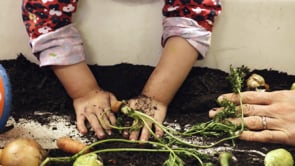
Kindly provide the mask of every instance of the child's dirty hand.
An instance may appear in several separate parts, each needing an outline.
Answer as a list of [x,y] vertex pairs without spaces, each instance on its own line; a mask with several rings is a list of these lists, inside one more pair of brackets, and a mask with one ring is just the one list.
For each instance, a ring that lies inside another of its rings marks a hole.
[[87,95],[74,99],[74,106],[76,114],[77,123],[77,127],[79,131],[83,134],[87,134],[87,128],[85,124],[86,119],[87,120],[99,139],[104,138],[106,133],[111,136],[111,125],[115,125],[116,124],[116,120],[115,116],[111,111],[111,107],[110,103],[116,100],[116,97],[111,93],[106,91],[100,90],[96,90],[89,92]]
[[[162,124],[166,116],[167,108],[167,106],[149,97],[145,96],[139,96],[139,97],[132,99],[131,98],[128,102],[131,108],[133,108],[137,110],[139,110],[152,117],[159,123]],[[159,138],[163,136],[163,130],[155,124],[149,123],[148,122],[148,126],[144,126],[141,130],[135,131],[131,131],[129,134],[129,139],[132,140],[139,140],[144,142],[149,140],[151,134],[147,127],[154,129],[155,135]]]

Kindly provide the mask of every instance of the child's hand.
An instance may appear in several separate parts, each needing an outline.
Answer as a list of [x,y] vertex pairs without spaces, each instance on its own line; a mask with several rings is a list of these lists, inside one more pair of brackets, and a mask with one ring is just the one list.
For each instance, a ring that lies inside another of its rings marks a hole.
[[111,104],[110,106],[111,101],[115,101],[116,97],[111,93],[106,91],[100,90],[94,90],[81,97],[74,99],[74,106],[76,113],[78,130],[83,134],[87,134],[87,128],[85,124],[85,120],[87,120],[90,124],[90,125],[96,134],[99,139],[104,138],[106,133],[111,136],[111,129],[110,125],[115,125],[116,123],[116,119],[114,115],[111,111]]
[[[129,100],[128,102],[130,106],[131,107],[135,109],[140,110],[146,114],[152,117],[158,122],[162,124],[166,116],[167,108],[167,106],[149,97],[145,96],[139,96],[139,97]],[[148,127],[152,128],[153,130],[152,126],[154,127],[154,131],[156,136],[159,138],[163,136],[163,130],[156,125],[151,123],[148,124],[150,125],[142,127],[141,131],[132,131],[129,136],[130,141],[131,140],[140,140],[144,142],[145,141],[149,140],[149,138],[151,134],[148,129]]]

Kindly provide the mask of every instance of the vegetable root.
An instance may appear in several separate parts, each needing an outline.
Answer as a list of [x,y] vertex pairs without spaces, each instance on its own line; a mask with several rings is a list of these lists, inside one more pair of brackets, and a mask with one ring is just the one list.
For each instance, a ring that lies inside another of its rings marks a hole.
[[4,166],[22,166],[26,165],[31,166],[39,166],[42,161],[46,157],[47,153],[41,146],[41,145],[34,140],[35,139],[27,138],[18,138],[14,140],[7,143],[4,147],[4,149],[1,149],[0,158],[0,163]]
[[115,101],[111,103],[111,108],[112,112],[116,113],[117,112],[120,110],[124,103],[123,101]]
[[86,144],[82,143],[82,142],[71,138],[66,136],[62,137],[59,137],[61,138],[57,139],[56,143],[58,148],[63,151],[68,153],[75,154],[79,152],[87,146]]
[[233,155],[232,153],[228,152],[222,152],[222,154],[221,152],[219,156],[220,166],[230,166],[230,160],[232,159]]

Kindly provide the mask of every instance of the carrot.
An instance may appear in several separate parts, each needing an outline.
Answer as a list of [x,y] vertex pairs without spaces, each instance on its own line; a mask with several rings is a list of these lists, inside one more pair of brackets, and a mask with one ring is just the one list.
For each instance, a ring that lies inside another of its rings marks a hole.
[[123,102],[121,101],[115,101],[111,103],[111,108],[112,112],[116,112],[114,113],[118,112],[123,104]]
[[66,136],[62,137],[61,137],[57,139],[56,143],[58,148],[63,151],[69,153],[74,154],[79,152],[84,148],[87,146],[87,145],[78,140],[76,140]]

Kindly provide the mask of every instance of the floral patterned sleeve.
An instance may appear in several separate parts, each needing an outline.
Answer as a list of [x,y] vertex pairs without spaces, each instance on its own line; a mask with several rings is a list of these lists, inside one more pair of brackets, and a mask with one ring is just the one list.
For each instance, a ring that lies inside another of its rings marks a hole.
[[164,0],[165,4],[162,11],[164,17],[163,22],[163,26],[162,45],[164,46],[168,38],[174,36],[180,36],[184,38],[194,47],[195,47],[202,56],[199,58],[204,58],[209,48],[211,41],[211,35],[214,21],[215,17],[219,15],[221,11],[221,4],[220,0]]
[[35,55],[40,62],[40,66],[57,65],[68,65],[78,63],[85,60],[85,55],[83,47],[83,42],[77,29],[73,26],[72,21],[72,14],[76,11],[78,0],[23,0],[22,5],[22,13],[23,21],[25,25],[27,32],[30,38],[30,42],[32,49],[33,54]]

